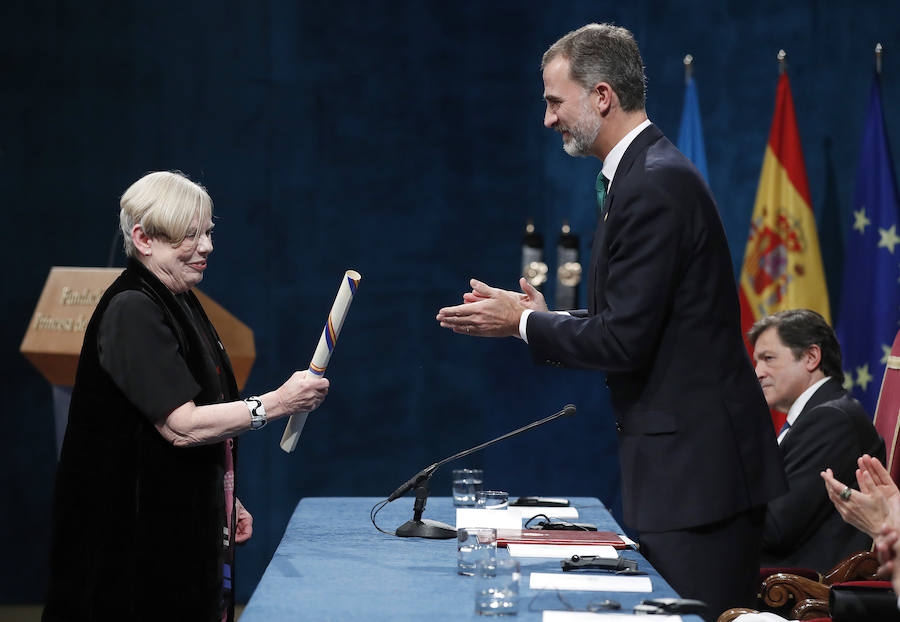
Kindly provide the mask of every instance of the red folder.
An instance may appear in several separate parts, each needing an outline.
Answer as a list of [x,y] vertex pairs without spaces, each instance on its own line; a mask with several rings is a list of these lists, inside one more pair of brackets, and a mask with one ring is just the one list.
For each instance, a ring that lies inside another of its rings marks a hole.
[[608,531],[560,530],[514,530],[498,529],[497,546],[506,547],[508,543],[521,544],[576,545],[607,545],[619,549],[629,548],[617,533]]

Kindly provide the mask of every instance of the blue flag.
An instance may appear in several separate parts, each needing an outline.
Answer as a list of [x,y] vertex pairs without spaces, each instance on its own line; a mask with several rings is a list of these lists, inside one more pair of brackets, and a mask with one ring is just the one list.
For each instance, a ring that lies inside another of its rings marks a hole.
[[843,285],[836,332],[842,348],[845,385],[870,413],[874,415],[885,367],[900,322],[900,233],[897,228],[900,206],[890,150],[885,131],[879,79],[876,74],[872,84],[869,107],[862,140],[851,214],[851,224],[846,241]]
[[704,178],[709,182],[705,149],[696,87],[692,76],[688,81],[686,86],[683,109],[677,146],[680,151],[693,162]]

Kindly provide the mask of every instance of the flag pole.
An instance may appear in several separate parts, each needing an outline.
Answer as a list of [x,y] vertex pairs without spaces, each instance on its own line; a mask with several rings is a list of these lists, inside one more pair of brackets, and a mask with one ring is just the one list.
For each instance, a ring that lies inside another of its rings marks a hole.
[[779,74],[784,74],[785,70],[786,53],[784,49],[780,49],[777,55],[777,59],[779,64]]
[[882,69],[882,55],[883,47],[881,43],[877,43],[875,47],[875,63],[876,73],[880,76]]
[[691,54],[688,54],[684,56],[683,62],[685,66],[685,83],[688,84],[691,80],[693,69],[693,58]]

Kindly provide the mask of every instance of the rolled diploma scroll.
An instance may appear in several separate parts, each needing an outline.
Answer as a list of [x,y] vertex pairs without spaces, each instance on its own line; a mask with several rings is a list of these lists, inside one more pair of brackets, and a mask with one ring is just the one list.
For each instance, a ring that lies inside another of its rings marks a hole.
[[[323,377],[350,305],[352,301],[361,278],[360,274],[353,270],[346,271],[329,314],[307,372],[307,373]],[[296,413],[290,417],[279,446],[288,453],[293,452],[298,444],[301,433],[309,413]]]

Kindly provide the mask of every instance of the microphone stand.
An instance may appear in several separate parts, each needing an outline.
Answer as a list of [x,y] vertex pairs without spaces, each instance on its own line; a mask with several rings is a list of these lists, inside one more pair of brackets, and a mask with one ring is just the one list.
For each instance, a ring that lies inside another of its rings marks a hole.
[[545,424],[560,417],[575,415],[576,409],[574,405],[568,404],[560,411],[546,418],[536,421],[472,448],[460,452],[433,464],[420,471],[392,493],[387,499],[389,503],[406,494],[409,490],[414,489],[416,494],[413,519],[398,527],[394,534],[401,537],[419,537],[433,539],[449,539],[456,536],[456,531],[452,526],[440,522],[422,518],[429,492],[428,481],[438,467],[446,463],[468,455],[498,442]]

